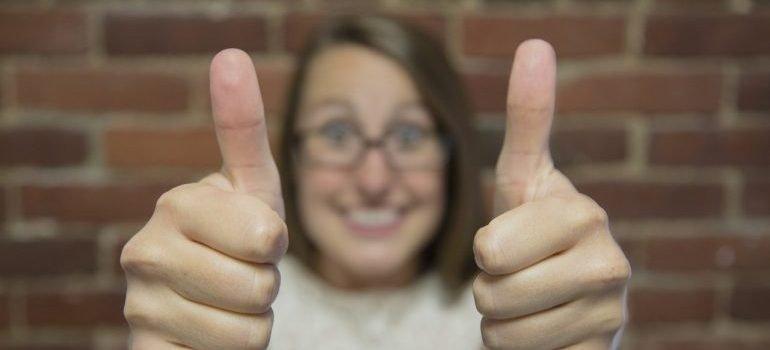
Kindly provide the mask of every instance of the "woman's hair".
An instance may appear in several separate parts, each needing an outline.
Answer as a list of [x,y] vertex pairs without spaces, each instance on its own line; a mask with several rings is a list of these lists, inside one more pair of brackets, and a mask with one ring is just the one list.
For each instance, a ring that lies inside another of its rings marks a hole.
[[353,44],[362,46],[389,57],[406,70],[414,81],[423,101],[431,113],[443,137],[447,139],[449,158],[446,175],[446,207],[437,233],[421,253],[422,271],[434,269],[438,272],[444,285],[452,292],[449,296],[457,295],[463,285],[475,272],[472,248],[473,237],[482,220],[481,195],[474,136],[473,116],[459,76],[453,68],[441,43],[432,37],[411,26],[384,17],[343,17],[332,21],[321,27],[307,43],[298,59],[298,65],[289,90],[283,123],[279,160],[282,175],[283,192],[286,199],[286,221],[289,228],[290,242],[289,251],[313,270],[316,265],[317,249],[306,236],[298,211],[295,177],[295,162],[293,158],[298,142],[295,127],[304,86],[310,63],[323,49],[340,44]]

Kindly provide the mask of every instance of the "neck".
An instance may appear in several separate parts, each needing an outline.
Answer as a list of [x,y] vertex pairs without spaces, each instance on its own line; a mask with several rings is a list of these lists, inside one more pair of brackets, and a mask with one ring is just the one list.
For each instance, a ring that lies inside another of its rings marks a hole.
[[416,277],[418,273],[418,265],[417,261],[413,261],[406,264],[404,268],[399,269],[393,273],[388,275],[360,276],[346,270],[327,258],[319,257],[318,271],[322,278],[333,287],[345,290],[356,291],[386,289],[394,289],[401,288],[411,283]]

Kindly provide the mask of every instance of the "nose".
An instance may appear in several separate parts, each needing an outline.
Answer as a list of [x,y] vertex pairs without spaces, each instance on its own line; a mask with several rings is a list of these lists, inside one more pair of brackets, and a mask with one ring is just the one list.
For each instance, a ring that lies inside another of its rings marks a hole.
[[377,204],[383,200],[392,186],[394,175],[392,170],[388,164],[385,153],[380,149],[369,149],[363,157],[362,163],[356,170],[356,185],[360,194],[361,194],[368,205]]

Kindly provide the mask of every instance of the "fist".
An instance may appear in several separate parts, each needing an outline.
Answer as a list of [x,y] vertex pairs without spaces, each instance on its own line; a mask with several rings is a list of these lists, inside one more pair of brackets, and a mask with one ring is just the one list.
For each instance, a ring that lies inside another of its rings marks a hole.
[[482,315],[481,331],[485,346],[496,349],[611,349],[624,324],[626,315],[625,294],[631,267],[610,233],[606,212],[596,202],[578,192],[566,177],[554,167],[548,146],[548,140],[554,112],[555,86],[555,54],[550,45],[540,40],[531,40],[521,44],[517,51],[510,78],[505,139],[496,169],[496,201],[500,214],[475,234],[474,255],[481,272],[473,283],[473,292],[477,308]]
[[211,92],[215,127],[223,161],[222,170],[196,183],[182,185],[162,195],[150,220],[125,246],[121,255],[121,264],[126,274],[127,292],[124,313],[131,328],[130,348],[135,349],[262,349],[268,346],[273,319],[271,305],[277,295],[280,279],[276,264],[286,251],[288,244],[278,172],[270,152],[259,89],[254,68],[248,55],[241,51],[230,49],[219,53],[211,63]]

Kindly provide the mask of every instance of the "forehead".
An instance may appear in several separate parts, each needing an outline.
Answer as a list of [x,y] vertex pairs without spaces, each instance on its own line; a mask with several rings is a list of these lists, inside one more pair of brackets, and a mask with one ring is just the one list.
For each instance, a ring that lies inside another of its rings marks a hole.
[[408,72],[393,60],[377,52],[359,45],[346,44],[329,47],[325,49],[314,58],[310,64],[305,83],[302,102],[303,108],[310,108],[314,105],[328,101],[343,101],[348,104],[358,113],[367,113],[366,119],[380,119],[392,113],[393,109],[405,103],[419,102],[420,97],[416,87]]

